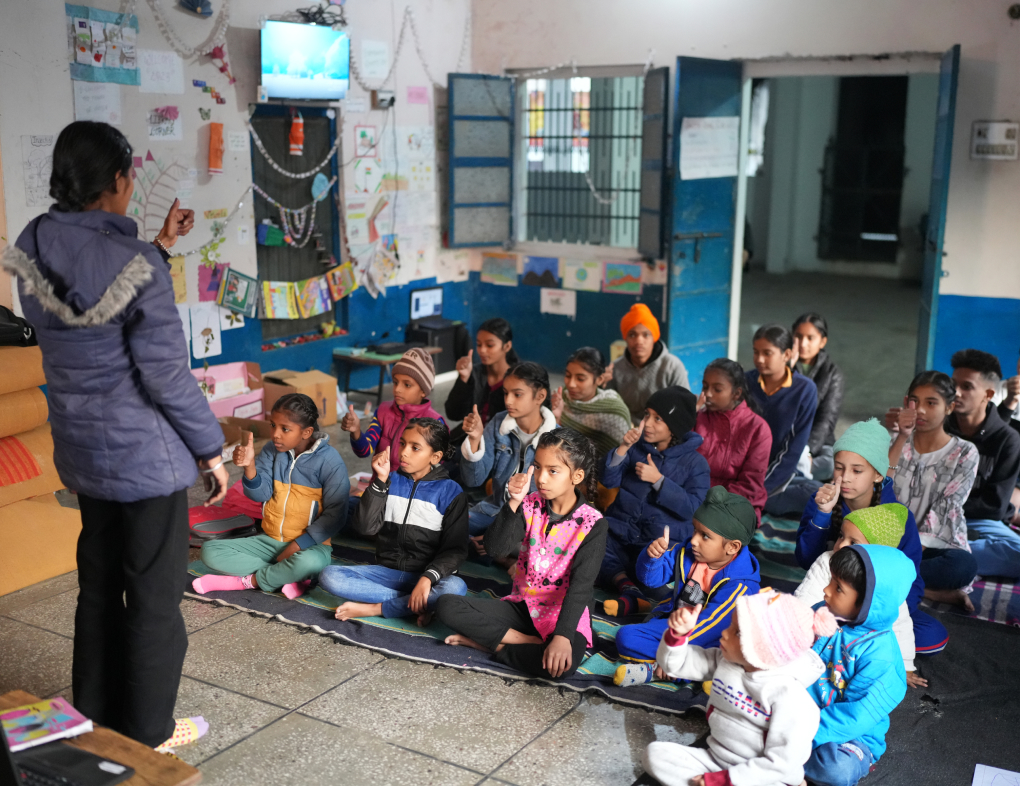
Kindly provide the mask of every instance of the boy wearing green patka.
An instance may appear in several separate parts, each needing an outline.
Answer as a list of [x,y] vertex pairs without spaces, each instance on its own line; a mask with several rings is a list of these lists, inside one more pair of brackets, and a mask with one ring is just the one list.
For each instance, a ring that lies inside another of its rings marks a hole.
[[681,598],[685,585],[693,580],[704,593],[703,606],[697,625],[688,635],[688,641],[704,648],[717,647],[722,632],[728,627],[738,598],[746,594],[758,594],[760,582],[759,564],[747,547],[757,527],[757,517],[751,503],[740,495],[729,493],[722,485],[711,488],[693,517],[694,535],[684,543],[669,549],[668,530],[661,539],[654,540],[637,560],[636,571],[641,582],[654,588],[675,581],[673,594],[660,602],[647,622],[622,627],[617,631],[616,643],[621,662],[614,676],[614,684],[624,687],[649,682],[655,677],[655,658],[659,643],[668,625],[668,616],[675,607],[684,602]]

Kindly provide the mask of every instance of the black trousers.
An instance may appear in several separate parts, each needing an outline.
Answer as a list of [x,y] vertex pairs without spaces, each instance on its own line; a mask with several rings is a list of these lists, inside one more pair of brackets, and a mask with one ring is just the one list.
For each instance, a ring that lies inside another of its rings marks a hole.
[[[450,595],[442,595],[437,602],[436,614],[444,624],[494,652],[496,660],[518,671],[537,677],[553,678],[541,663],[548,641],[541,644],[506,644],[499,652],[495,651],[508,631],[512,629],[525,635],[540,636],[533,623],[525,603]],[[575,632],[572,641],[572,657],[570,667],[560,678],[566,678],[574,673],[583,659],[588,645],[583,633]]]
[[127,503],[100,500],[79,494],[83,528],[77,545],[79,593],[75,622],[72,675],[74,705],[86,716],[148,746],[158,746],[172,735],[175,723],[173,715],[188,639],[180,607],[187,578],[188,548],[187,490],[182,490],[168,496]]

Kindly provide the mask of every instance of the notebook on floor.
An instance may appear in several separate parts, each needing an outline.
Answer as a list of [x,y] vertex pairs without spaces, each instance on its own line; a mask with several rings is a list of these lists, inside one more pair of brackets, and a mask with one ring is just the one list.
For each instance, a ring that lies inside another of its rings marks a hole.
[[133,777],[134,769],[58,741],[30,748],[15,754],[10,753],[5,733],[0,732],[0,754],[0,786],[112,786]]

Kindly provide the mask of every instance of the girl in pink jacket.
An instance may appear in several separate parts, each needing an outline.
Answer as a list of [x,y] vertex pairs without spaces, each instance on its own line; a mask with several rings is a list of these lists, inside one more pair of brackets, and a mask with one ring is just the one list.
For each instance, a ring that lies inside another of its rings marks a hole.
[[767,423],[755,410],[755,401],[747,394],[745,374],[741,366],[733,360],[719,358],[710,363],[705,370],[695,430],[704,439],[697,451],[708,461],[712,486],[720,485],[732,493],[741,495],[750,501],[756,512],[759,522],[767,497],[764,481],[772,443],[772,435]]

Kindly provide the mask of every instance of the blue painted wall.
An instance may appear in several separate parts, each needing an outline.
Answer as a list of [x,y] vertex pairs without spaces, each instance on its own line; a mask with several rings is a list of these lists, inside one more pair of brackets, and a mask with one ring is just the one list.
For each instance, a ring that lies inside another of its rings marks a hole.
[[982,350],[998,356],[1005,377],[1014,376],[1020,349],[1020,299],[973,297],[943,294],[939,296],[933,367],[951,374],[950,358],[957,350],[971,348]]

